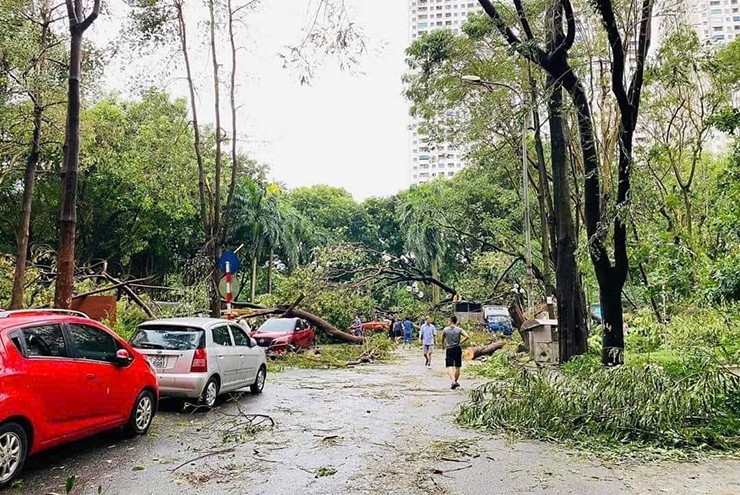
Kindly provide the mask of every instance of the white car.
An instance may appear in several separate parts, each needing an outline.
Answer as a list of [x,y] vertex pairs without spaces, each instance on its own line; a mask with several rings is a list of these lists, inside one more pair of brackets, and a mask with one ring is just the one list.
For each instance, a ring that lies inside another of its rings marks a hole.
[[194,400],[208,407],[214,406],[219,395],[249,387],[254,394],[262,393],[265,382],[267,370],[265,353],[240,325],[234,322],[212,318],[171,318],[150,321],[140,324],[129,343],[146,357],[157,372],[160,396]]

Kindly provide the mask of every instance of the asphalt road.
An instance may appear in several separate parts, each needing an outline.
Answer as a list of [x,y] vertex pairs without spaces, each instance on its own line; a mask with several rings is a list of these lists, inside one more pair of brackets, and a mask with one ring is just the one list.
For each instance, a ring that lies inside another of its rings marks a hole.
[[[698,463],[607,464],[557,447],[535,442],[509,443],[506,438],[463,429],[454,424],[454,411],[473,384],[463,382],[463,389],[451,391],[443,369],[437,364],[433,370],[424,369],[418,351],[405,351],[395,363],[342,370],[291,370],[269,376],[262,396],[244,394],[209,411],[179,412],[166,407],[158,414],[149,435],[129,440],[116,431],[31,457],[17,487],[0,491],[0,495],[65,493],[66,479],[75,475],[73,494],[179,495],[183,493],[212,494],[493,494],[639,494],[648,493],[740,495],[740,460],[709,460]],[[275,427],[252,431],[247,414],[266,414],[275,420]]]

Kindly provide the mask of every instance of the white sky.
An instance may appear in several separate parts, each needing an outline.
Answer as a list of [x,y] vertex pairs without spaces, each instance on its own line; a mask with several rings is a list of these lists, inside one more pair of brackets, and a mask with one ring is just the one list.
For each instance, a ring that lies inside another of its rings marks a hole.
[[[310,0],[293,0],[286,2],[263,0],[261,8],[249,14],[243,51],[239,55],[240,136],[244,141],[243,147],[253,158],[270,165],[272,178],[291,187],[324,184],[345,188],[357,199],[392,194],[408,186],[408,107],[402,95],[403,87],[401,79],[404,69],[404,53],[407,43],[407,2],[403,0],[345,0],[353,19],[363,30],[367,49],[354,73],[341,71],[333,60],[329,60],[317,70],[311,86],[301,86],[296,72],[283,68],[278,52],[286,45],[300,40]],[[164,57],[160,54],[157,59],[131,58],[125,55],[116,56],[107,72],[106,87],[131,94],[137,90],[134,83],[137,76],[156,74],[151,81],[178,96],[186,96],[186,85],[177,79],[182,68],[180,60],[171,75],[156,73]],[[204,47],[193,42],[192,64],[201,83],[199,113],[201,121],[212,120],[212,82],[209,74],[211,61]],[[125,12],[120,5],[110,5],[110,12],[93,25],[92,38],[98,42],[112,40],[123,23]],[[224,49],[219,56],[225,81],[230,67],[230,53]],[[222,92],[222,113],[228,114],[228,94],[225,86]],[[204,23],[192,23],[193,37],[207,29]],[[230,128],[228,119],[223,126]]]

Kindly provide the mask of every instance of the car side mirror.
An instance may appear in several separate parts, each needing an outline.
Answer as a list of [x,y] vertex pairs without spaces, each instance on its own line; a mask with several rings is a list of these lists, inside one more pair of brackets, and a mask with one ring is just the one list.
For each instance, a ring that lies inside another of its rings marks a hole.
[[258,345],[256,340],[255,339],[250,337],[250,346],[252,347],[256,347]]
[[120,366],[126,366],[131,362],[132,358],[128,351],[125,349],[120,349],[116,351],[115,359],[115,363]]

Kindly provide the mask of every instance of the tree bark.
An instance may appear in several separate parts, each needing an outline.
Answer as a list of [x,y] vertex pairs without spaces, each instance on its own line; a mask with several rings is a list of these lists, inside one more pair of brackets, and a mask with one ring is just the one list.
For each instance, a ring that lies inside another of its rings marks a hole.
[[274,250],[271,248],[269,256],[269,262],[267,272],[267,293],[270,294],[272,293],[272,277],[273,273],[274,255]]
[[[556,288],[558,312],[559,342],[560,363],[565,363],[574,356],[587,352],[587,331],[585,313],[582,301],[578,269],[575,254],[577,246],[572,211],[566,138],[563,123],[562,83],[548,72],[547,83],[550,95],[548,102],[548,114],[550,125],[551,157],[552,162],[554,207],[557,240],[556,247]],[[556,67],[568,67],[567,51],[558,51],[565,38],[562,25],[562,4],[555,4],[548,12],[550,36],[548,40],[548,51],[552,65]]]
[[504,347],[504,342],[492,342],[484,346],[473,347],[469,347],[463,352],[464,359],[468,361],[476,359],[482,356],[486,356],[491,355],[496,351]]
[[[439,265],[436,257],[432,259],[430,268],[432,279],[439,280]],[[436,284],[432,284],[431,291],[432,289],[432,303],[436,305],[440,300],[440,287]]]
[[[36,169],[41,151],[41,139],[43,110],[40,93],[34,97],[34,114],[33,135],[31,145],[31,151],[27,159],[24,177],[24,187],[21,225],[18,237],[17,252],[10,309],[22,309],[24,302],[24,283],[30,234],[30,224],[32,209],[33,192]],[[42,35],[42,41],[46,36]]]
[[97,19],[100,9],[100,0],[95,0],[92,13],[85,18],[83,14],[83,0],[66,0],[67,13],[71,38],[70,49],[67,112],[64,149],[60,225],[60,245],[57,262],[57,275],[55,289],[55,306],[61,308],[70,308],[74,282],[76,229],[77,217],[77,196],[80,143],[80,110],[81,106],[80,87],[83,35],[86,29]]
[[221,234],[221,182],[222,160],[220,97],[220,89],[219,66],[217,57],[216,34],[215,7],[214,0],[208,0],[210,19],[210,43],[213,75],[215,130],[215,145],[213,203],[211,227],[206,239],[206,243],[211,246],[212,257],[214,262],[213,289],[211,293],[211,311],[212,317],[220,317],[221,304],[218,289],[220,279],[217,268],[224,240]]
[[250,290],[250,302],[254,302],[256,297],[257,275],[258,271],[257,268],[257,254],[255,253],[252,258],[251,263],[251,267]]
[[541,125],[536,96],[536,89],[534,79],[530,78],[531,97],[533,106],[532,113],[534,132],[535,147],[537,159],[539,189],[537,194],[539,206],[541,236],[542,266],[543,283],[546,295],[551,295],[556,291],[553,282],[551,265],[552,261],[551,244],[554,234],[554,230],[548,218],[553,216],[553,206],[550,194],[550,185],[548,177],[543,144],[541,134]]

